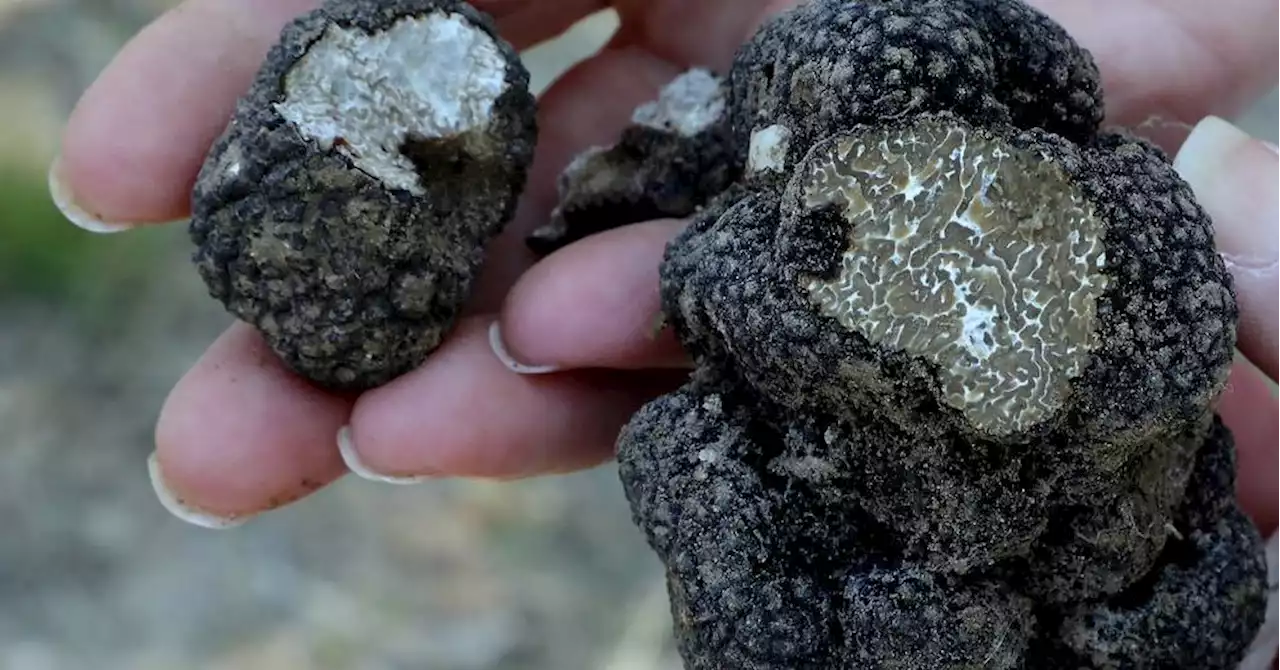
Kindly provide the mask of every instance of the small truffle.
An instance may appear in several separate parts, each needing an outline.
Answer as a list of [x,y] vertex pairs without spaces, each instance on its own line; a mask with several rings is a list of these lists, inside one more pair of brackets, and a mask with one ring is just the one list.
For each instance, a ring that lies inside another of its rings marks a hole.
[[658,99],[638,107],[618,143],[610,147],[594,147],[576,156],[559,178],[559,202],[548,224],[534,231],[527,241],[531,249],[545,255],[590,235],[626,225],[661,218],[681,218],[689,215],[739,177],[743,160],[740,151],[735,151],[729,134],[728,91],[722,79],[705,69],[695,68],[679,76],[663,88]]
[[360,0],[329,3],[287,25],[203,166],[194,189],[191,235],[197,247],[193,260],[212,295],[237,317],[256,326],[273,349],[292,370],[325,388],[359,390],[379,385],[420,365],[450,331],[471,290],[489,242],[510,219],[532,157],[536,134],[534,101],[528,90],[528,76],[512,47],[500,39],[491,20],[459,0]]
[[666,566],[680,651],[689,668],[979,667],[1224,668],[1240,658],[1262,621],[1266,584],[1261,540],[1234,506],[1230,431],[1213,415],[1233,359],[1238,314],[1231,278],[1214,245],[1212,223],[1163,153],[1143,140],[1097,128],[1104,113],[1093,59],[1046,16],[1013,0],[811,0],[770,20],[740,51],[729,74],[731,139],[744,159],[741,177],[706,202],[666,250],[660,274],[665,317],[698,367],[688,387],[647,404],[623,431],[618,444],[619,471],[637,522]]

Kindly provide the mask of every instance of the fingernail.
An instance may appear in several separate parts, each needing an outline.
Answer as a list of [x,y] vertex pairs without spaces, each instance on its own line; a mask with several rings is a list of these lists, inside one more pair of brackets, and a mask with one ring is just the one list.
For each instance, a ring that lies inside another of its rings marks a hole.
[[162,506],[171,514],[180,520],[195,526],[210,529],[220,530],[233,528],[242,525],[251,518],[247,516],[227,517],[204,512],[191,506],[173,494],[163,479],[156,454],[152,453],[147,459],[148,473],[156,495]]
[[517,374],[528,375],[538,375],[551,373],[559,371],[560,367],[552,365],[535,366],[522,363],[516,360],[508,351],[502,337],[498,321],[495,320],[489,327],[489,343],[494,354],[506,367]]
[[1277,264],[1277,221],[1280,217],[1277,208],[1277,181],[1280,171],[1274,150],[1223,119],[1209,116],[1196,126],[1174,160],[1174,167],[1193,189],[1198,200],[1213,220],[1218,249],[1234,271],[1274,272]]
[[362,479],[380,483],[399,485],[408,485],[417,484],[434,479],[432,475],[408,476],[391,476],[374,472],[363,463],[354,443],[350,427],[345,426],[338,431],[337,439],[340,455],[349,471]]
[[66,219],[73,224],[80,228],[93,233],[104,234],[120,232],[134,228],[133,224],[113,222],[108,222],[88,211],[76,203],[74,196],[66,183],[60,158],[56,158],[51,165],[48,175],[48,187],[52,201]]

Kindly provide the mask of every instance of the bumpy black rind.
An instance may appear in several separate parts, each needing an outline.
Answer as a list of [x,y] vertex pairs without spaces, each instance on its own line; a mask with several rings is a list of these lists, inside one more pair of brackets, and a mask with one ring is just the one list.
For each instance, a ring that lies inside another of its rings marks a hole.
[[933,573],[913,566],[890,570],[876,569],[851,576],[847,581],[840,618],[847,663],[838,667],[857,668],[899,667],[945,670],[965,670],[975,667],[1008,670],[1024,668],[1026,650],[1034,628],[1031,601],[999,583],[950,583]]
[[[1266,589],[1261,540],[1234,506],[1230,433],[1212,413],[1231,364],[1238,316],[1231,279],[1214,248],[1211,223],[1165,155],[1146,141],[1096,128],[1103,112],[1096,69],[1089,56],[1046,17],[1012,0],[813,1],[773,20],[741,51],[731,74],[735,141],[745,147],[753,130],[780,123],[793,134],[783,174],[748,175],[708,203],[668,247],[660,273],[666,319],[698,365],[694,385],[647,405],[625,430],[619,444],[620,471],[637,521],[666,564],[681,652],[689,668],[862,667],[1217,668],[1238,660],[1261,622]],[[925,116],[974,127],[1056,163],[1103,220],[1108,288],[1098,301],[1096,349],[1055,413],[1020,433],[995,435],[980,431],[940,398],[935,369],[926,360],[879,348],[818,312],[803,290],[805,276],[832,277],[851,232],[841,211],[802,209],[786,178],[815,145],[863,125],[880,128],[912,125]],[[708,471],[704,455],[732,443],[738,459]],[[917,67],[951,51],[960,66]],[[719,545],[719,514],[734,531]],[[826,655],[807,651],[815,639],[825,640]],[[742,596],[759,579],[758,600]],[[773,629],[778,650],[761,645]]]
[[778,439],[744,407],[720,394],[687,388],[647,404],[633,418],[619,438],[618,458],[622,480],[636,519],[651,545],[666,565],[677,643],[690,670],[812,668],[830,667],[831,594],[780,554],[774,529],[787,523],[785,497],[765,486],[759,466],[766,458],[765,444]]
[[1020,0],[962,0],[958,3],[970,18],[978,23],[991,48],[997,71],[996,96],[1008,109],[1012,126],[1027,129],[1038,128],[1077,142],[1088,141],[1098,129],[1104,117],[1104,105],[1100,74],[1091,54],[1079,46],[1061,26],[1042,12]]
[[590,150],[579,157],[585,162],[562,174],[559,185],[560,200],[548,224],[534,231],[527,239],[528,246],[537,254],[546,255],[591,235],[627,225],[663,218],[685,218],[740,178],[744,160],[743,151],[733,141],[729,115],[726,110],[719,120],[695,135],[687,136],[673,130],[634,124],[625,128],[617,145]]
[[1096,129],[1104,114],[1097,68],[1088,52],[1078,47],[1058,24],[1018,0],[882,0],[870,2],[811,2],[773,18],[738,52],[731,75],[734,97],[734,127],[739,142],[745,144],[754,130],[779,123],[795,133],[791,150],[803,156],[817,139],[853,126],[932,111],[946,111],[980,124],[1010,123],[1023,129],[1040,128],[1074,139],[1085,139]]
[[1125,591],[1102,603],[1082,605],[1059,616],[1054,643],[1043,647],[1043,654],[1071,667],[1143,669],[1202,668],[1206,670],[1234,670],[1265,619],[1267,574],[1260,533],[1236,505],[1234,445],[1229,431],[1218,421],[1201,451],[1186,498],[1169,533],[1174,534],[1155,568]]
[[[330,4],[291,23],[270,51],[248,94],[238,102],[233,119],[211,150],[194,187],[190,233],[197,247],[193,259],[212,296],[239,318],[257,327],[288,368],[322,387],[358,391],[380,385],[420,365],[451,330],[479,272],[486,245],[510,219],[532,158],[536,132],[534,100],[528,92],[528,76],[515,51],[498,36],[494,22],[465,3],[454,0],[363,0]],[[422,197],[388,187],[358,169],[336,150],[325,151],[305,140],[272,107],[284,99],[284,77],[330,24],[376,33],[400,19],[434,12],[454,12],[493,37],[507,61],[506,90],[497,101],[489,127],[445,140],[409,143],[403,149],[419,167],[426,193]],[[226,170],[232,163],[240,166],[233,175]]]

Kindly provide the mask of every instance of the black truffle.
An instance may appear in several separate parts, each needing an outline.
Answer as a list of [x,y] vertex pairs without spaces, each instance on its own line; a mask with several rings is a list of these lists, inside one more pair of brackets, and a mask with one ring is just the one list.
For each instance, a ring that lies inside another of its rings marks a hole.
[[534,231],[527,240],[531,250],[545,255],[595,233],[647,220],[687,217],[737,179],[743,162],[729,135],[728,92],[724,81],[708,70],[697,68],[680,75],[662,90],[658,99],[639,107],[618,142],[610,147],[594,147],[577,156],[561,175],[558,183],[560,200],[548,224]]
[[1191,668],[1210,670],[1233,670],[1265,619],[1267,571],[1258,531],[1235,504],[1233,444],[1228,430],[1218,422],[1204,446],[1186,499],[1170,532],[1174,534],[1153,570],[1122,593],[1102,603],[1082,605],[1067,614],[1056,631],[1062,646],[1044,652],[1061,660],[1074,657],[1075,667],[1152,669]]
[[852,3],[814,0],[773,19],[740,51],[730,74],[730,138],[745,157],[741,178],[707,202],[667,249],[660,275],[665,316],[699,367],[690,386],[646,406],[623,432],[617,445],[622,480],[638,523],[667,565],[679,646],[689,668],[982,667],[1215,667],[1242,656],[1265,607],[1261,541],[1230,502],[1230,433],[1213,412],[1233,359],[1238,314],[1231,279],[1214,247],[1212,223],[1162,152],[1143,140],[1098,128],[1104,106],[1092,58],[1047,17],[1015,0],[941,0]]
[[194,189],[191,235],[198,248],[193,258],[211,293],[234,315],[256,326],[283,361],[301,375],[327,388],[357,390],[377,386],[419,365],[450,331],[471,290],[489,242],[511,217],[535,147],[535,105],[522,64],[488,18],[459,0],[362,0],[330,3],[286,26],[227,128],[211,150]]

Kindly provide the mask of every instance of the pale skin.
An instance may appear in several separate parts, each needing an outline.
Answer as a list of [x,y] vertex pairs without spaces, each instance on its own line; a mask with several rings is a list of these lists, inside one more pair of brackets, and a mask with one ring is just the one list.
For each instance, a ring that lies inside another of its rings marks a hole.
[[[604,51],[567,73],[540,101],[541,134],[534,169],[517,218],[493,249],[480,292],[467,317],[444,346],[425,365],[384,387],[354,397],[323,393],[285,371],[249,326],[237,323],[221,336],[172,390],[155,431],[158,464],[168,488],[186,507],[212,516],[244,519],[295,501],[349,473],[334,438],[347,425],[364,468],[391,476],[514,478],[577,470],[609,459],[618,429],[640,404],[675,385],[686,362],[670,336],[651,337],[658,304],[657,271],[664,245],[683,223],[658,220],[589,238],[536,264],[523,245],[523,235],[544,221],[554,203],[554,177],[577,150],[614,139],[636,105],[653,97],[659,87],[692,64],[724,69],[736,48],[764,18],[795,0],[617,0],[623,28]],[[188,0],[137,35],[87,92],[66,127],[58,174],[81,208],[108,224],[157,225],[187,216],[190,189],[205,153],[285,22],[316,5],[316,0]],[[1223,0],[1210,9],[1195,0],[1040,0],[1035,3],[1060,22],[1100,61],[1111,123],[1133,125],[1155,115],[1192,124],[1208,115],[1231,116],[1277,81],[1277,6],[1273,0]],[[1219,243],[1236,277],[1243,311],[1239,347],[1250,362],[1236,366],[1221,410],[1236,433],[1240,451],[1240,499],[1265,535],[1273,532],[1277,515],[1277,403],[1266,381],[1276,379],[1276,153],[1248,138],[1208,134],[1179,164],[1217,224]],[[505,36],[521,49],[549,38],[606,4],[603,0],[490,0],[475,3],[495,16]],[[490,349],[488,328],[497,318],[510,354],[524,363],[559,367],[553,374],[516,374]]]

